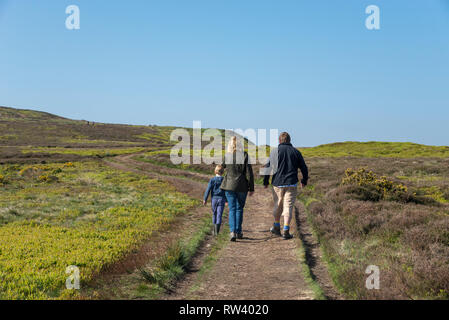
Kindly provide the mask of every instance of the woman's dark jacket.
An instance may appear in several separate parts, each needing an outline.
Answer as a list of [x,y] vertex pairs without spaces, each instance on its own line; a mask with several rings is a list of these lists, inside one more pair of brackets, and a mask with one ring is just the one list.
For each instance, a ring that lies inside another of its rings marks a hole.
[[225,159],[225,163],[222,164],[225,169],[226,167],[226,174],[221,185],[222,190],[238,192],[254,192],[254,177],[253,173],[252,166],[249,162],[249,157],[247,152],[238,152],[233,154],[227,153]]

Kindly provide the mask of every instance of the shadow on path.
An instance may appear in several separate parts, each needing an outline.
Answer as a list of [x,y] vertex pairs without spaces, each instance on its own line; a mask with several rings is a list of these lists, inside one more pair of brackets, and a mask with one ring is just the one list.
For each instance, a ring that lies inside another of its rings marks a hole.
[[319,284],[322,289],[326,299],[333,300],[341,300],[342,298],[334,286],[328,272],[326,264],[322,259],[320,246],[314,235],[313,235],[311,226],[308,224],[306,214],[304,211],[300,211],[296,205],[295,208],[295,216],[298,236],[302,243],[305,255],[305,262],[309,268],[311,278]]

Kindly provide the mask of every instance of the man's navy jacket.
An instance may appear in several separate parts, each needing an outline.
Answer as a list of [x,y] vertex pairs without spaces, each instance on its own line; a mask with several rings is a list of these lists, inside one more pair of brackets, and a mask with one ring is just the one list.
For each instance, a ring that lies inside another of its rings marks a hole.
[[[272,186],[287,186],[294,185],[298,183],[298,169],[300,169],[303,177],[301,181],[302,184],[307,185],[308,179],[308,169],[303,157],[299,150],[293,147],[291,143],[281,143],[278,147],[278,161],[276,165],[271,162],[276,162],[271,159],[264,167],[270,167],[270,161],[272,165],[274,165],[276,171],[273,175],[272,180]],[[264,175],[264,185],[269,185],[269,175]]]

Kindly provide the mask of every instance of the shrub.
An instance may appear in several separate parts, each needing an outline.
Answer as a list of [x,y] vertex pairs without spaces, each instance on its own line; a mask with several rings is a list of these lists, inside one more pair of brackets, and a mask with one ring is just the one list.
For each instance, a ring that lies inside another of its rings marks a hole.
[[58,174],[63,172],[61,168],[58,168],[52,171],[52,173],[53,175]]
[[27,166],[19,171],[19,175],[22,177],[34,177],[38,175],[41,171],[41,170],[36,167],[32,166]]
[[379,177],[372,171],[365,168],[360,168],[356,170],[349,168],[345,171],[345,177],[341,180],[341,185],[346,186],[350,186],[345,192],[355,194],[359,200],[372,201],[386,200],[402,202],[413,202],[421,204],[435,204],[436,202],[426,197],[421,197],[414,193],[410,193],[407,187],[404,185],[393,181],[384,176]]
[[372,171],[365,168],[360,168],[357,170],[353,170],[352,168],[348,168],[345,172],[345,176],[342,180],[342,185],[374,186],[377,190],[381,192],[384,198],[392,195],[408,193],[407,187],[402,184],[395,183],[384,176],[379,177]]
[[449,189],[448,189],[444,191],[443,196],[445,200],[449,201]]
[[354,195],[354,198],[358,200],[367,201],[371,201],[376,202],[381,200],[382,198],[382,194],[375,186],[371,185],[362,186],[358,185],[351,185],[346,188],[345,192]]
[[41,182],[56,182],[60,179],[58,177],[51,175],[42,175],[38,177],[38,181]]
[[6,184],[6,178],[2,175],[0,173],[0,185],[5,184]]

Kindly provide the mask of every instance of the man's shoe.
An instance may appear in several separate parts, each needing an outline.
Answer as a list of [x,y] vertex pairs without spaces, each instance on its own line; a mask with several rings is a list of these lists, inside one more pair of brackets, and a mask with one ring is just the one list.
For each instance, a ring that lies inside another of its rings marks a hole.
[[272,227],[271,227],[270,231],[273,235],[277,236],[281,236],[280,227],[274,226]]
[[221,225],[222,224],[217,224],[216,227],[216,235],[218,236],[220,231]]
[[243,239],[243,233],[238,233],[237,235],[237,239]]
[[288,240],[293,238],[294,237],[290,234],[289,230],[284,230],[283,237],[284,240]]
[[235,242],[236,240],[236,234],[233,232],[231,232],[230,235],[230,240],[231,242]]

